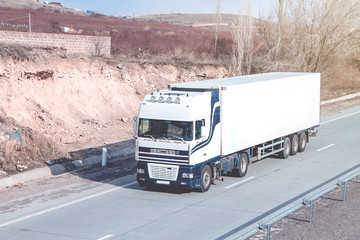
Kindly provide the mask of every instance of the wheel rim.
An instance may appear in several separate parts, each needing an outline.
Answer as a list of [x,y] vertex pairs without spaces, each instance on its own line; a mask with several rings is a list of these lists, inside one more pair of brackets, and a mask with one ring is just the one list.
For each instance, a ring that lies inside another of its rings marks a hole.
[[287,141],[285,145],[285,152],[287,156],[288,154],[289,156],[290,152],[291,147],[289,142]]
[[306,144],[307,139],[305,133],[302,133],[300,136],[300,146],[299,151],[301,152],[305,150]]
[[300,145],[301,143],[301,148],[304,149],[305,148],[305,144],[306,144],[305,138],[301,138],[301,142]]
[[298,140],[295,140],[293,146],[293,151],[295,154],[298,150],[299,144]]
[[204,188],[207,188],[209,186],[211,178],[210,179],[210,174],[206,171],[204,174],[203,180],[203,184]]
[[244,172],[246,169],[246,159],[245,158],[241,158],[240,167],[242,173],[244,173]]

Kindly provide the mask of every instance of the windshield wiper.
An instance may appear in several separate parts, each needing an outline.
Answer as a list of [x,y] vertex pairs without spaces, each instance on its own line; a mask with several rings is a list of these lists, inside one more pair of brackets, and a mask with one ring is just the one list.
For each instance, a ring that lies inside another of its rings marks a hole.
[[156,141],[156,140],[152,135],[146,134],[141,135],[144,137],[151,137],[152,139],[152,140]]
[[169,139],[163,136],[158,139],[164,139],[168,142],[170,142]]
[[184,139],[180,137],[176,136],[171,136],[174,138],[178,140],[180,140],[184,143],[185,143]]

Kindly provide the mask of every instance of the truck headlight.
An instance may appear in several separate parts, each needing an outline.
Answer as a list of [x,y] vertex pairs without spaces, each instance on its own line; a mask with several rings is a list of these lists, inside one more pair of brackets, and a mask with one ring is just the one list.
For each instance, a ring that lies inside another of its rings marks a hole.
[[192,180],[193,176],[193,173],[183,173],[182,176],[182,178],[191,178]]
[[145,169],[137,169],[137,173],[140,174],[145,174]]

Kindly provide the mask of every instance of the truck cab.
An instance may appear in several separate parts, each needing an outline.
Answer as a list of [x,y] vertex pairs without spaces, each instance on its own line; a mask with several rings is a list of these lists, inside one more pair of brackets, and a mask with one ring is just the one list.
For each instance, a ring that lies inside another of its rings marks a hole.
[[216,161],[220,156],[220,113],[219,96],[217,91],[201,91],[193,92],[165,90],[146,95],[140,106],[137,122],[134,128],[136,140],[137,180],[141,186],[147,186],[155,184],[173,185],[182,186],[193,188],[200,188],[201,186],[199,179],[204,164]]

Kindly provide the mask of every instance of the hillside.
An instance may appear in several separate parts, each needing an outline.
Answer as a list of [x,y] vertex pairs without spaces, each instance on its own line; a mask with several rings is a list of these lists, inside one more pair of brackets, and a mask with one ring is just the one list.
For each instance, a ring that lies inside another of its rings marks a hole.
[[[215,52],[214,47],[214,29],[200,28],[145,21],[134,21],[127,19],[123,19],[96,14],[79,15],[72,12],[50,11],[42,8],[33,10],[5,7],[0,5],[0,30],[29,32],[29,13],[31,16],[31,28],[32,32],[54,33],[61,34],[94,35],[111,36],[111,54],[118,55],[125,59],[136,59],[167,60],[172,59],[184,61],[208,62],[229,62],[232,46],[232,39],[230,31],[222,31],[219,36],[219,47]],[[62,31],[66,26],[68,33]]]
[[[157,64],[152,64],[148,62],[128,62],[115,59],[88,58],[83,56],[67,55],[64,50],[54,49],[32,49],[15,46],[1,46],[0,51],[0,105],[0,170],[10,173],[18,171],[16,165],[25,166],[31,168],[44,165],[46,161],[67,156],[67,152],[132,139],[132,116],[137,114],[140,101],[146,93],[166,88],[169,82],[192,81],[205,78],[215,78],[227,76],[227,71],[223,66],[194,64],[184,64],[178,65],[161,63]],[[18,128],[23,132],[24,145],[14,134]],[[13,139],[9,139],[8,132],[13,133]]]
[[[205,27],[216,28],[216,14],[177,14],[155,14],[136,17],[137,20],[149,21],[163,23],[167,23],[177,25],[186,26],[201,27]],[[237,20],[239,16],[235,14],[221,14],[221,22],[220,27],[224,29],[230,29]]]
[[89,15],[84,12],[79,11],[74,9],[63,7],[65,6],[59,6],[55,4],[50,4],[48,3],[53,1],[23,0],[15,0],[17,1],[11,0],[1,0],[0,3],[0,7],[14,8],[17,9],[25,9],[36,10],[52,12],[57,12],[75,14],[84,16]]

